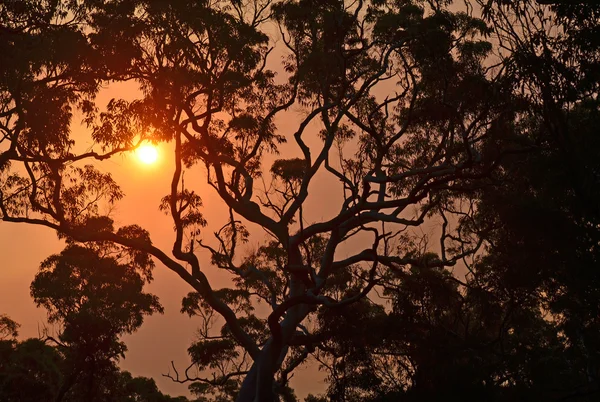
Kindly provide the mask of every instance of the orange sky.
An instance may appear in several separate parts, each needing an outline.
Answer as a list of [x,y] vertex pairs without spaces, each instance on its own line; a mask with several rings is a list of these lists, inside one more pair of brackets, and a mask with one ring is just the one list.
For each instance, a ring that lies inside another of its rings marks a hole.
[[[194,338],[198,322],[180,313],[182,297],[193,289],[159,262],[154,272],[154,280],[146,290],[157,295],[165,309],[165,314],[149,317],[137,332],[124,338],[129,350],[120,366],[136,375],[154,378],[162,391],[174,395],[188,395],[187,386],[175,383],[161,375],[168,372],[172,359],[180,369],[189,365],[187,350]],[[151,166],[140,162],[135,154],[121,155],[106,161],[87,161],[103,172],[110,172],[126,194],[110,213],[117,227],[137,223],[150,232],[153,243],[170,255],[173,239],[172,220],[157,209],[161,198],[169,192],[173,169],[172,144],[159,145],[159,159]],[[12,224],[1,222],[0,227],[0,249],[3,273],[0,283],[0,311],[21,324],[20,338],[37,337],[45,325],[45,310],[36,308],[29,294],[29,286],[41,262],[52,253],[60,252],[64,246],[51,229],[21,224]],[[304,218],[309,223],[326,220],[339,211],[343,188],[337,179],[323,171],[316,175],[309,189],[309,195],[304,210]],[[186,187],[192,188],[202,197],[204,214],[209,224],[203,230],[202,241],[216,247],[212,233],[220,228],[227,220],[227,206],[207,184],[201,168],[186,172],[185,179]],[[266,155],[262,161],[266,179],[273,160],[284,157],[289,158],[302,156],[292,137],[301,114],[300,108],[293,108],[277,119],[279,131],[290,141],[280,147],[281,155]],[[322,380],[323,376],[314,366],[305,365],[296,370],[291,382],[301,400],[309,393],[320,393],[327,387]],[[198,254],[203,268],[214,289],[228,286],[229,276],[210,265],[210,255],[199,249]],[[119,84],[101,92],[97,103],[102,107],[113,97],[121,97],[132,101],[137,93],[135,84]],[[239,250],[248,252],[255,249],[269,238],[259,226],[249,224],[250,241]],[[358,248],[364,248],[365,237],[354,239],[340,247],[337,257],[342,259]],[[314,123],[311,129],[304,138],[312,149],[322,144],[317,135],[320,127]],[[84,129],[79,127],[77,146],[86,149],[91,145]],[[426,231],[433,233],[435,225],[427,225]],[[80,116],[73,119],[78,123]]]
[[[165,314],[149,317],[137,332],[124,338],[129,350],[120,366],[136,375],[154,378],[162,391],[174,395],[188,395],[187,385],[177,384],[160,375],[168,371],[172,359],[180,367],[186,367],[189,362],[187,350],[195,336],[197,323],[186,315],[180,314],[181,300],[192,289],[176,275],[158,263],[154,273],[155,280],[146,290],[157,295],[165,308]],[[29,286],[42,260],[62,250],[63,245],[51,229],[1,222],[0,227],[0,254],[2,258],[2,276],[0,282],[0,314],[4,313],[22,325],[20,331],[21,338],[38,336],[45,324],[45,310],[36,308],[29,294]],[[110,172],[126,194],[111,213],[116,227],[136,223],[148,230],[154,243],[170,255],[173,237],[172,221],[158,210],[160,199],[169,192],[172,171],[174,166],[170,144],[161,144],[158,162],[152,165],[143,165],[132,155],[115,157],[107,161],[93,163],[101,172]],[[336,214],[340,207],[342,187],[338,180],[322,171],[314,178],[304,210],[304,218],[309,222],[321,221]],[[225,223],[227,208],[213,190],[205,185],[206,177],[201,177],[195,171],[185,175],[186,186],[192,187],[203,199],[203,212],[209,224],[203,231],[203,241],[212,243],[212,233]],[[296,123],[303,114],[299,107],[295,106],[276,120],[280,135],[285,135],[289,142],[282,145],[280,158],[300,157],[301,153],[293,139]],[[291,383],[301,401],[308,393],[321,393],[325,388],[321,375],[316,368],[304,365],[296,371]],[[116,84],[98,94],[98,104],[102,109],[112,97],[133,100],[139,93],[135,84]],[[199,251],[200,261],[214,288],[227,287],[228,277],[209,264],[209,254]],[[263,230],[255,226],[249,226],[251,238],[245,249],[250,250],[258,247],[266,238]],[[321,127],[313,124],[305,139],[310,147],[318,147],[321,143],[316,134]],[[340,258],[360,244],[361,239],[354,239],[337,253]],[[92,144],[79,127],[80,132],[75,138],[82,150]],[[263,171],[267,172],[276,156],[268,155],[263,162]],[[283,53],[278,45],[270,57],[275,65]],[[276,31],[272,25],[269,30],[272,36]],[[82,117],[75,116],[74,123],[78,123]],[[388,88],[379,88],[383,93]]]
[[[158,263],[154,273],[155,280],[146,289],[158,296],[165,309],[165,314],[148,317],[138,333],[124,337],[129,350],[121,367],[135,374],[154,378],[162,391],[174,395],[187,394],[187,385],[176,384],[160,375],[167,372],[173,359],[180,368],[188,365],[187,349],[194,338],[197,324],[186,315],[180,314],[181,300],[192,289],[176,275]],[[41,261],[50,255],[61,251],[64,245],[50,229],[21,224],[2,223],[0,225],[0,249],[3,273],[0,283],[0,311],[21,324],[20,338],[37,337],[45,326],[45,310],[36,308],[29,294],[29,287]],[[160,199],[168,193],[174,164],[170,144],[160,144],[158,161],[151,165],[142,164],[134,154],[117,156],[103,162],[93,161],[93,165],[103,172],[110,172],[126,194],[111,212],[116,227],[136,223],[148,230],[154,244],[170,254],[173,238],[172,221],[158,210]],[[308,221],[324,220],[338,211],[342,185],[330,176],[316,176],[314,184],[309,188],[309,198],[306,204],[305,217]],[[203,211],[209,224],[203,231],[203,241],[212,244],[212,233],[226,223],[227,209],[224,203],[206,183],[201,169],[186,173],[186,186],[192,187],[203,199]],[[300,368],[291,381],[300,398],[310,392],[317,393],[325,389],[313,367],[308,370]],[[137,92],[134,84],[118,84],[101,92],[97,103],[103,107],[111,97],[134,98]],[[200,261],[214,288],[227,286],[229,277],[210,265],[209,254],[199,251]],[[280,131],[290,139],[296,127],[292,124],[299,116],[300,110],[292,108],[279,122]],[[245,247],[246,252],[256,248],[268,238],[261,228],[248,226],[252,235],[249,243]],[[91,143],[82,127],[75,129],[78,148],[86,149]],[[293,141],[282,147],[282,155],[289,157],[300,156]],[[268,154],[263,162],[266,173],[276,156]],[[314,134],[311,143],[317,147],[320,142]],[[338,202],[326,202],[334,197]],[[74,123],[81,119],[75,115]]]

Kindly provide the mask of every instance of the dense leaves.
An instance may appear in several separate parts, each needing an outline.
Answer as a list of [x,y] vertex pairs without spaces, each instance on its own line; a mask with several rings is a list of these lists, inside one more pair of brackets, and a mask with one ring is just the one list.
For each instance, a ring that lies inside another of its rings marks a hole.
[[[115,376],[120,376],[116,363],[125,354],[126,346],[120,339],[122,335],[133,332],[141,326],[144,316],[163,311],[156,296],[143,292],[143,286],[150,279],[151,260],[147,259],[140,264],[140,259],[109,245],[99,244],[89,248],[70,243],[62,253],[50,257],[44,261],[31,286],[31,293],[35,302],[47,310],[49,322],[61,325],[57,339],[48,335],[46,341],[55,347],[39,342],[41,350],[34,353],[48,353],[55,356],[53,361],[56,379],[42,379],[46,374],[47,366],[36,368],[44,372],[30,379],[40,386],[51,386],[43,400],[113,400],[109,395],[114,391],[110,383]],[[19,359],[22,354],[21,349],[29,344],[36,345],[33,339],[12,346],[12,355]],[[6,363],[9,372],[20,366],[18,362]],[[49,359],[42,354],[34,359]]]
[[1,313],[0,318],[0,340],[3,340],[12,338],[16,338],[18,335],[18,329],[20,325],[13,320],[7,316]]
[[[401,0],[253,0],[249,1],[67,0],[7,2],[0,5],[0,213],[3,221],[48,226],[68,241],[65,251],[46,260],[31,289],[35,301],[49,310],[49,319],[64,325],[53,351],[37,344],[40,354],[60,353],[60,387],[38,391],[103,398],[134,383],[152,394],[152,382],[128,379],[114,364],[126,349],[119,336],[137,330],[146,315],[162,310],[155,296],[143,292],[155,258],[191,286],[181,310],[199,321],[198,338],[189,349],[191,366],[168,374],[176,381],[189,384],[200,400],[294,401],[290,380],[297,368],[310,361],[326,372],[330,401],[439,400],[451,394],[470,400],[592,398],[598,389],[600,286],[597,269],[599,209],[596,125],[600,123],[598,108],[598,6],[495,1],[468,2]],[[144,141],[169,142],[174,152],[171,184],[158,207],[172,219],[173,243],[166,253],[153,244],[142,223],[117,229],[104,213],[125,195],[111,176],[90,163],[132,150]],[[138,85],[132,100],[112,99],[105,108],[94,98],[101,87],[126,82]],[[228,209],[224,217],[203,213],[198,184],[214,191]],[[337,212],[310,211],[318,180],[326,180],[328,201]],[[231,280],[229,287],[213,289],[207,269],[218,270]],[[203,232],[208,218],[225,221],[211,238]],[[2,317],[2,337],[11,338],[17,327]],[[74,135],[74,116],[81,116],[89,131]],[[278,153],[286,141],[286,153],[263,167],[266,154]],[[35,370],[53,374],[53,365],[35,364]],[[200,267],[200,252],[213,266]],[[7,341],[14,352],[22,344]]]
[[186,402],[187,398],[183,397],[173,398],[161,393],[152,379],[141,377],[134,377],[129,373],[112,366],[103,373],[96,373],[95,393],[90,395],[87,381],[81,380],[73,383],[67,395],[60,395],[60,388],[65,379],[65,371],[69,366],[70,362],[66,360],[63,349],[54,347],[39,339],[32,338],[21,342],[0,341],[0,393],[2,401],[11,402],[68,401],[76,402],[83,401],[110,402],[114,401],[125,402],[143,401],[148,402]]

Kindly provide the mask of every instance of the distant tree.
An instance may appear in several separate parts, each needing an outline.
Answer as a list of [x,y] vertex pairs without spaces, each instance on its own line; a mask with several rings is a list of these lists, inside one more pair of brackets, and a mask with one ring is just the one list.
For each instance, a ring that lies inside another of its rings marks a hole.
[[[599,144],[595,128],[600,122],[599,104],[595,101],[578,104],[569,112],[569,130],[573,147],[578,150],[577,164],[585,167],[577,178],[573,177],[573,172],[556,142],[546,136],[541,127],[539,135],[544,139],[541,143],[539,152],[506,160],[502,165],[502,176],[497,179],[504,184],[491,186],[482,195],[476,219],[477,224],[494,228],[487,233],[487,253],[473,268],[476,275],[488,278],[496,291],[511,295],[520,302],[537,306],[555,324],[555,331],[564,337],[565,351],[570,367],[571,379],[561,379],[564,394],[581,391],[582,395],[600,390],[600,339],[598,335],[598,314],[600,310],[599,242],[600,236],[597,206],[600,199],[597,189],[600,181],[597,151]],[[594,400],[598,395],[589,397]]]
[[141,326],[144,316],[163,311],[156,296],[143,292],[143,285],[151,279],[152,259],[134,252],[123,250],[108,243],[89,247],[69,244],[64,251],[45,260],[31,285],[31,293],[36,303],[48,310],[49,321],[60,325],[58,338],[49,337],[63,357],[62,366],[63,379],[56,400],[98,400],[98,395],[104,392],[101,385],[103,377],[112,375],[117,369],[115,365],[119,358],[124,356],[126,345],[119,339],[122,335],[133,332]]
[[75,383],[66,396],[61,396],[61,385],[65,378],[63,374],[65,367],[72,363],[66,357],[63,349],[39,339],[30,339],[23,341],[0,341],[0,399],[4,402],[28,402],[53,401],[60,400],[78,402],[83,401],[108,402],[188,402],[186,397],[171,397],[160,392],[157,387],[154,380],[142,377],[132,377],[130,373],[120,370],[114,365],[96,378],[96,392],[92,399],[87,399],[89,395],[85,387]]
[[19,324],[4,314],[0,314],[0,340],[4,340],[18,337],[18,329],[21,325]]
[[[187,397],[172,397],[159,391],[157,386],[154,380],[146,377],[134,377],[128,372],[115,369],[108,375],[103,376],[98,387],[99,392],[94,400],[100,402],[110,402],[114,401],[125,402],[188,402]],[[81,395],[76,395],[68,400],[79,401],[84,400]]]
[[[31,293],[36,303],[48,310],[49,323],[58,324],[56,337],[47,334],[44,339],[31,339],[21,342],[14,340],[1,340],[2,358],[0,365],[0,394],[3,401],[117,401],[166,401],[175,400],[159,392],[153,380],[141,378],[132,378],[130,374],[119,370],[116,364],[124,354],[127,348],[120,338],[127,333],[132,333],[141,326],[144,316],[163,311],[156,296],[143,292],[143,286],[152,279],[153,262],[147,255],[107,243],[96,243],[86,247],[68,242],[67,247],[59,254],[51,256],[44,261],[31,286]],[[2,331],[15,337],[18,324],[2,315]],[[140,230],[138,235],[143,236],[144,232]]]
[[[522,84],[521,90],[530,99],[534,113],[522,123],[528,127],[522,140],[535,144],[535,151],[506,158],[494,175],[491,184],[481,194],[475,221],[478,228],[485,226],[492,229],[486,235],[487,254],[474,269],[494,283],[497,292],[516,294],[521,301],[538,307],[554,323],[556,332],[562,335],[565,348],[564,356],[571,368],[561,381],[557,398],[571,398],[584,401],[597,399],[600,388],[600,340],[598,336],[598,314],[600,310],[599,275],[600,208],[598,150],[600,146],[596,128],[600,122],[600,106],[598,102],[600,55],[598,36],[600,8],[597,4],[569,4],[562,2],[552,7],[553,14],[546,8],[537,8],[530,4],[507,4],[490,8],[488,17],[511,53],[504,61]],[[520,32],[507,27],[518,25],[527,27]]]
[[57,350],[38,339],[29,339],[23,342],[0,340],[0,395],[2,401],[11,402],[24,402],[53,401],[59,390],[60,384],[63,378],[61,370],[61,355]]
[[[117,396],[116,392],[112,399],[106,399],[109,400],[129,401],[133,402],[137,401],[152,402],[186,402],[189,400],[184,397],[172,397],[162,394],[158,389],[154,380],[150,378],[142,377],[132,377],[131,374],[125,371],[120,374],[122,384],[124,385],[124,396]],[[117,389],[116,388],[109,388],[112,390]]]
[[[517,123],[529,116],[531,101],[516,89],[515,76],[485,65],[495,46],[485,39],[493,30],[468,7],[465,12],[451,11],[446,1],[227,1],[90,0],[41,2],[4,2],[0,7],[0,212],[3,221],[41,225],[54,229],[73,244],[60,256],[49,259],[38,283],[48,282],[50,293],[32,293],[66,327],[59,340],[68,347],[102,340],[90,350],[76,349],[81,357],[102,351],[101,358],[114,358],[123,350],[117,335],[138,328],[138,316],[158,309],[145,297],[139,311],[112,323],[94,303],[72,315],[73,302],[112,277],[95,277],[73,283],[74,294],[58,292],[59,283],[74,279],[70,272],[91,275],[78,261],[86,260],[101,268],[124,267],[113,257],[94,254],[101,243],[149,261],[151,255],[189,284],[192,291],[184,300],[183,311],[200,318],[200,338],[189,350],[193,364],[185,371],[170,373],[176,381],[193,383],[193,390],[215,400],[261,401],[295,400],[288,379],[315,349],[315,338],[344,309],[367,309],[367,296],[396,272],[406,271],[424,260],[433,247],[430,236],[421,236],[418,229],[431,222],[442,222],[438,256],[429,268],[442,270],[476,252],[481,244],[476,227],[467,239],[463,227],[474,213],[472,196],[505,156],[532,146],[512,142],[525,129]],[[101,212],[124,196],[114,178],[88,164],[134,148],[144,141],[172,143],[174,168],[172,182],[159,208],[170,216],[174,227],[172,256],[153,245],[147,233],[135,226],[116,229]],[[200,230],[206,223],[195,187],[206,182],[230,209],[212,242]],[[339,213],[326,218],[305,209],[316,178],[326,176],[339,183],[327,202],[337,204]],[[134,80],[141,89],[135,101],[113,100],[101,112],[94,97],[103,85]],[[232,286],[214,290],[196,254],[201,250],[210,254],[214,268],[231,274]],[[272,70],[267,22],[276,24],[284,51],[283,74],[278,78]],[[239,244],[249,241],[251,225],[261,227],[271,238],[252,255],[239,255]],[[296,150],[274,162],[271,168],[260,165],[264,155],[277,152],[284,141],[294,142]],[[75,108],[81,111],[90,130],[88,139],[74,137],[71,126]],[[292,131],[286,133],[277,125],[286,110],[293,108],[299,116]],[[91,311],[107,322],[112,332],[87,337],[97,330]],[[95,357],[84,361],[86,373],[101,372]],[[83,373],[74,363],[65,385]],[[76,144],[93,143],[91,150],[78,153]],[[107,307],[118,293],[101,294]],[[220,332],[214,326],[214,316],[226,321]],[[255,310],[257,301],[265,302],[267,312]],[[368,376],[356,379],[363,384],[372,384]],[[326,336],[344,335],[336,330]]]

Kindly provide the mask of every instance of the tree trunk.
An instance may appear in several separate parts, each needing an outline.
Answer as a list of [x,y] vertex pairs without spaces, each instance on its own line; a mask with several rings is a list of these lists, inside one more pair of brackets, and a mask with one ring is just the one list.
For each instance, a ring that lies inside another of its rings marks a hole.
[[[267,341],[243,382],[239,393],[236,402],[275,402],[274,381],[274,376],[281,366],[288,351],[287,344],[294,334],[297,327],[304,319],[310,310],[307,305],[297,305],[290,308],[286,313],[281,323],[281,339],[277,340],[273,336]],[[305,283],[299,278],[292,277],[290,281],[290,298],[302,294],[306,291]],[[289,253],[289,264],[301,265],[302,259],[299,250]]]

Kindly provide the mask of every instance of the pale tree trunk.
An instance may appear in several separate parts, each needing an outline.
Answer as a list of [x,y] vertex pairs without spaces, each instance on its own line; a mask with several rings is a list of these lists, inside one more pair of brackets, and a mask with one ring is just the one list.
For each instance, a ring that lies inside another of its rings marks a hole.
[[[281,322],[281,331],[280,336],[273,336],[267,341],[243,382],[239,393],[236,402],[275,402],[275,397],[274,389],[275,381],[275,374],[280,368],[287,354],[288,350],[287,344],[295,332],[297,327],[304,319],[310,311],[308,305],[299,304],[286,311],[285,317]],[[290,298],[304,294],[306,287],[304,283],[301,279],[292,277],[290,281]],[[302,259],[299,250],[292,252],[289,259],[290,264],[302,265]]]
[[274,384],[275,362],[279,353],[278,348],[273,345],[271,338],[263,348],[258,358],[254,363],[250,371],[247,375],[243,382],[239,393],[236,402],[258,402],[256,401],[273,402],[275,399],[273,388]]
[[242,383],[240,391],[235,402],[273,402],[275,398],[274,390],[275,374],[282,364],[287,354],[288,348],[286,344],[293,335],[297,326],[306,316],[310,310],[307,305],[301,305],[291,308],[286,317],[282,323],[283,342],[277,345],[272,336],[267,342],[262,349],[257,360],[253,364],[249,372]]

